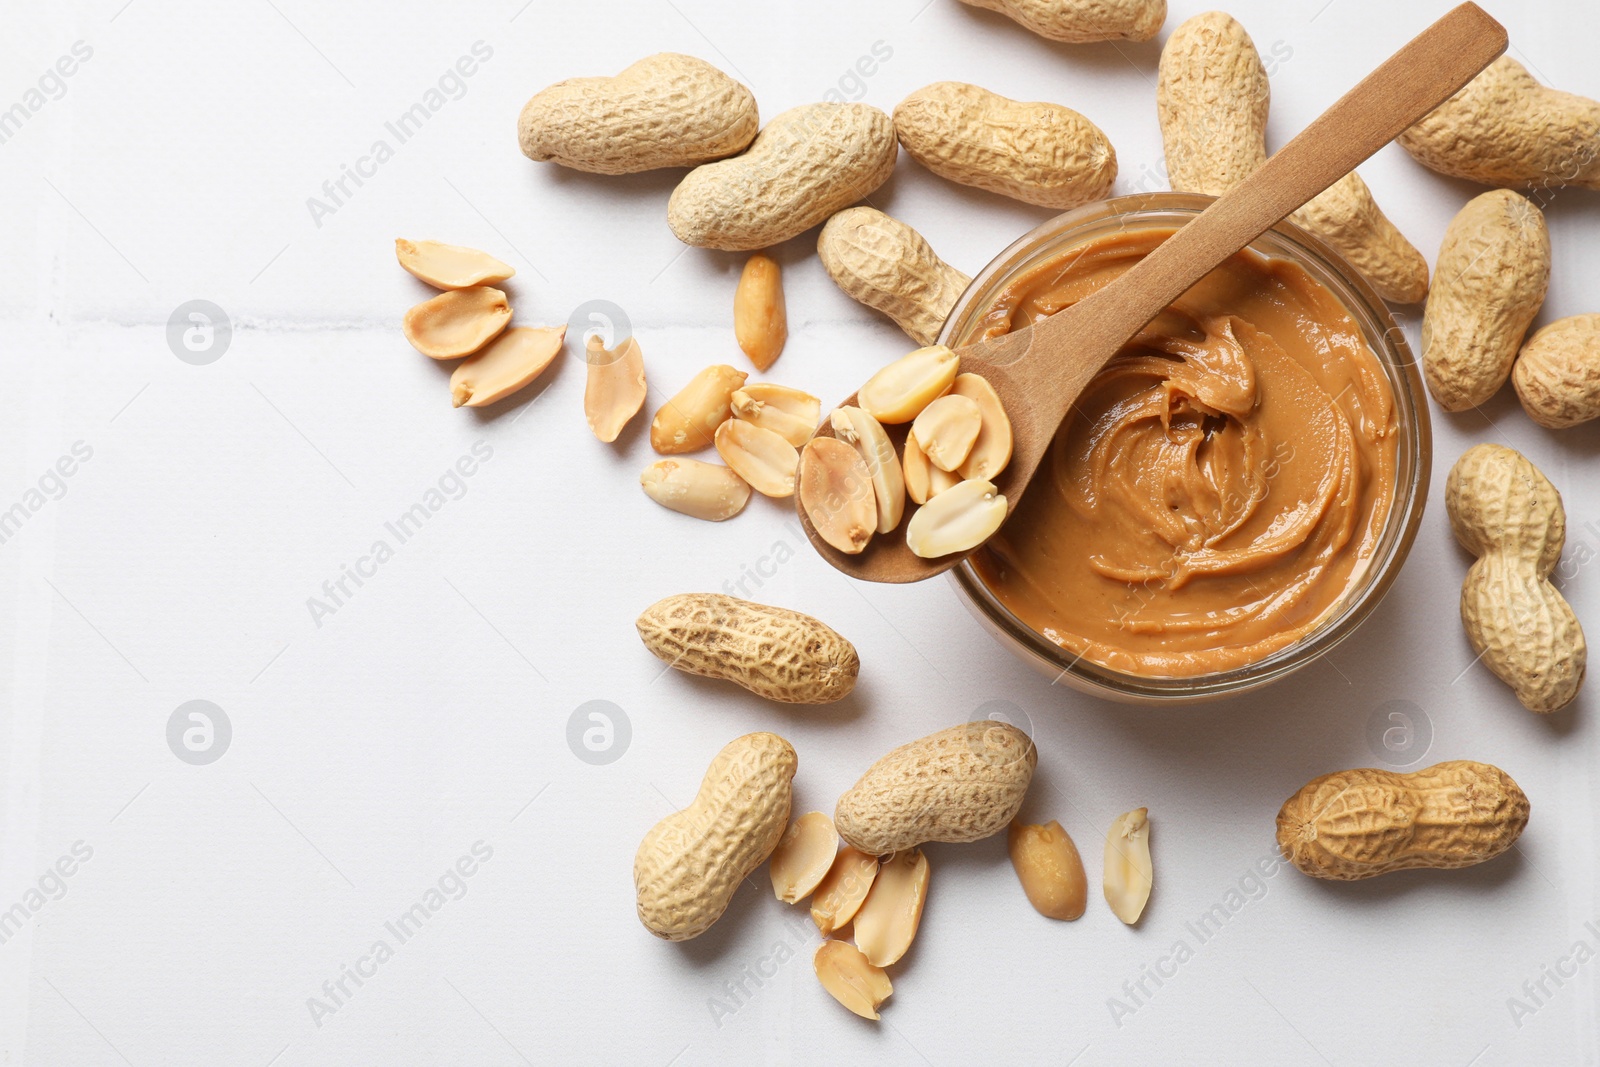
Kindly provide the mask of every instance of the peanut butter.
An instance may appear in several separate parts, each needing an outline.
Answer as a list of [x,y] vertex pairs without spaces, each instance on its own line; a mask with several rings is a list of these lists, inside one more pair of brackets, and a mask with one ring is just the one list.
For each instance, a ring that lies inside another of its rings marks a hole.
[[[1297,264],[1245,251],[1211,273],[1126,346],[1089,384],[1012,518],[973,560],[979,577],[1017,618],[1063,648],[1111,669],[1147,677],[1187,677],[1243,667],[1293,643],[1329,616],[1365,574],[1397,491],[1397,421],[1390,383],[1355,321],[1333,293]],[[999,336],[1064,309],[1116,278],[1173,232],[1168,227],[1118,232],[1029,269],[1006,287],[978,325],[974,338]]]

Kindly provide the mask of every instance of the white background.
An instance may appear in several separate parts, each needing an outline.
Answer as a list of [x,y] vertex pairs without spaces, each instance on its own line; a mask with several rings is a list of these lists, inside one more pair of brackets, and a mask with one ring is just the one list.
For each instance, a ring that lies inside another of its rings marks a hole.
[[[1171,712],[1114,707],[1047,684],[989,641],[943,580],[908,589],[855,586],[803,551],[785,505],[759,498],[734,522],[706,525],[657,508],[635,486],[652,453],[638,425],[608,448],[585,430],[582,362],[568,355],[535,388],[488,412],[450,409],[447,372],[405,345],[398,316],[428,293],[393,262],[396,235],[483,246],[519,268],[511,288],[519,323],[554,324],[594,297],[623,305],[644,345],[655,406],[707,362],[743,363],[730,334],[730,300],[741,257],[682,249],[663,221],[674,172],[607,180],[528,162],[516,150],[513,121],[531,92],[566,76],[611,73],[655,50],[699,54],[750,83],[766,118],[837,88],[886,109],[926,82],[952,78],[1080,109],[1107,131],[1121,155],[1118,193],[1163,187],[1153,86],[1160,44],[1057,46],[955,0],[631,0],[320,4],[299,0],[103,0],[6,6],[0,33],[0,109],[17,102],[79,40],[94,54],[0,151],[0,507],[10,507],[80,440],[93,455],[0,551],[0,910],[13,906],[80,840],[93,854],[0,950],[0,1063],[65,1064],[970,1063],[1595,1064],[1599,960],[1515,1018],[1507,1001],[1584,941],[1599,950],[1595,697],[1549,719],[1532,716],[1472,658],[1456,614],[1467,558],[1450,539],[1440,499],[1445,470],[1474,441],[1506,441],[1528,453],[1566,495],[1570,532],[1561,588],[1586,622],[1600,621],[1597,426],[1551,434],[1530,423],[1507,390],[1479,412],[1435,417],[1436,463],[1428,513],[1404,573],[1375,617],[1325,661],[1251,698]],[[1117,923],[1096,893],[1082,921],[1051,924],[1025,904],[1000,840],[933,847],[930,905],[879,1026],[849,1016],[817,987],[804,915],[775,903],[759,873],[712,932],[687,945],[657,942],[635,920],[630,870],[635,844],[653,822],[689,800],[715,750],[745,731],[777,730],[799,750],[796,810],[824,809],[891,746],[971,717],[989,701],[1008,701],[1030,725],[1042,755],[1025,816],[1064,822],[1098,880],[1103,829],[1119,811],[1149,805],[1158,885],[1139,929]],[[1532,821],[1515,851],[1483,867],[1328,885],[1285,868],[1255,883],[1280,803],[1310,777],[1340,768],[1412,761],[1368,739],[1398,700],[1429,739],[1425,762],[1467,757],[1502,765],[1532,797]],[[663,672],[634,636],[633,617],[661,595],[721,589],[760,567],[749,595],[819,615],[854,641],[865,665],[855,695],[829,709],[775,707],[728,686]],[[1234,11],[1274,63],[1274,148],[1447,7],[1441,0],[1234,0]],[[812,231],[782,247],[793,339],[770,377],[834,398],[909,344],[890,324],[844,298],[819,269]],[[1050,213],[943,183],[905,159],[874,199],[969,273]],[[1493,3],[1517,54],[1549,83],[1600,97],[1592,3]],[[494,450],[465,488],[320,627],[306,605],[478,441]],[[318,227],[306,205],[479,40],[494,54],[428,125]],[[1600,309],[1600,194],[1571,189],[1548,205],[1556,268],[1543,320]],[[1473,187],[1429,174],[1392,146],[1362,168],[1382,206],[1429,258]],[[480,840],[493,854],[452,899],[319,1026],[307,1005]],[[236,331],[224,357],[207,367],[181,363],[165,343],[172,309],[199,297],[225,308]],[[168,716],[192,698],[219,704],[234,728],[227,754],[207,767],[182,763],[166,745]],[[568,716],[588,700],[614,701],[631,721],[631,744],[608,766],[583,763],[566,742]],[[1221,933],[1202,945],[1186,926],[1242,885],[1249,892]],[[1123,988],[1159,963],[1171,976],[1135,1003]],[[860,84],[846,76],[880,41],[893,55]],[[1161,38],[1204,5],[1176,0]]]

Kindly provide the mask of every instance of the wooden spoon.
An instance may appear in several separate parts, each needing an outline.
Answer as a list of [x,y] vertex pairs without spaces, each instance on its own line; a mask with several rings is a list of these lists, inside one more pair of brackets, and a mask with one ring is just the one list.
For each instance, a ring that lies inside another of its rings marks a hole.
[[[980,374],[995,388],[1011,421],[1015,447],[1008,467],[992,481],[1014,511],[1063,420],[1089,381],[1134,335],[1210,271],[1341,178],[1469,82],[1508,47],[1505,29],[1474,3],[1463,3],[1405,46],[1254,172],[1113,282],[1074,305],[1026,329],[959,348],[960,371]],[[939,574],[958,564],[968,552],[923,560],[906,547],[903,527],[874,537],[861,554],[845,554],[820,539],[796,494],[800,522],[816,550],[837,569],[858,579],[888,583],[916,582]],[[826,418],[814,436],[834,436]]]

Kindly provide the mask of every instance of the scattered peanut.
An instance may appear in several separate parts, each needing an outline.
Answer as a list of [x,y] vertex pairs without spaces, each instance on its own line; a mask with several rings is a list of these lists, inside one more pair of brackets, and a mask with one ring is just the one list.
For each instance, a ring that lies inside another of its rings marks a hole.
[[980,545],[998,530],[1006,518],[1008,501],[990,481],[980,479],[964,480],[937,494],[913,514],[907,526],[906,543],[913,553],[923,558],[936,558],[958,552],[966,552]]
[[505,293],[492,287],[477,286],[463,289],[447,291],[411,308],[403,318],[403,335],[419,352],[437,360],[458,359],[477,351],[503,331],[511,319],[512,312]]
[[607,443],[614,442],[628,422],[640,411],[647,396],[647,390],[642,352],[636,338],[630,337],[612,349],[605,348],[601,336],[590,334],[585,343],[585,358],[587,369],[584,403],[587,423],[598,440]]
[[765,861],[782,837],[789,815],[797,756],[787,741],[771,733],[752,733],[728,743],[711,762],[692,805],[661,820],[645,836],[636,853],[634,869],[638,916],[647,929],[666,940],[681,941],[699,936],[721,916],[743,880]]
[[771,120],[743,155],[692,170],[671,196],[667,219],[675,235],[686,244],[730,251],[747,251],[775,246],[801,233],[877,189],[892,174],[898,150],[890,117],[867,104],[818,103],[791,109]]
[[964,373],[958,375],[952,386],[952,394],[968,397],[978,405],[981,417],[980,431],[966,459],[959,467],[960,479],[992,479],[1007,467],[1012,452],[1013,438],[1009,419],[996,392],[986,379],[976,374]]
[[567,326],[549,328],[518,327],[506,330],[482,349],[458,364],[451,376],[450,383],[453,406],[483,406],[499,400],[525,387],[539,376],[561,350]]
[[851,693],[860,667],[856,649],[844,638],[812,616],[718,594],[683,594],[662,599],[641,614],[636,623],[642,641],[655,657],[686,673],[731,681],[764,698],[787,703],[812,704],[832,703]]
[[1276,837],[1284,857],[1303,873],[1320,879],[1353,880],[1410,868],[1460,868],[1488,860],[1510,848],[1521,834],[1529,817],[1528,797],[1506,773],[1490,765],[1460,760],[1441,763],[1407,775],[1369,768],[1339,772],[1314,779],[1285,802],[1277,816]]
[[878,525],[878,514],[872,476],[862,455],[848,443],[834,438],[817,437],[807,443],[800,457],[799,490],[800,500],[813,527],[826,543],[847,554],[855,554],[864,550]]
[[1027,897],[1034,908],[1045,917],[1066,921],[1077,920],[1085,912],[1087,896],[1086,874],[1075,843],[1056,820],[1043,825],[1028,825],[1013,821],[1008,832],[1008,850],[1012,864]]
[[1478,559],[1469,569],[1462,588],[1460,608],[1464,629],[1475,652],[1494,674],[1513,688],[1519,701],[1532,712],[1549,713],[1567,706],[1576,696],[1586,671],[1586,643],[1582,629],[1569,604],[1548,580],[1563,551],[1566,517],[1559,492],[1535,466],[1514,450],[1495,444],[1479,444],[1468,450],[1451,469],[1445,487],[1445,504],[1456,539]]
[[926,901],[930,870],[926,857],[918,848],[897,853],[883,861],[869,892],[854,919],[854,939],[869,962],[878,967],[885,967],[900,961],[914,939]]
[[736,339],[741,349],[759,370],[766,371],[782,352],[788,336],[785,300],[779,264],[768,256],[758,254],[750,257],[743,270],[735,293],[734,322]]
[[1422,324],[1420,357],[1427,385],[1435,400],[1447,411],[1461,411],[1484,403],[1503,386],[1527,330],[1543,303],[1549,283],[1551,251],[1545,219],[1537,207],[1514,192],[1499,190],[1476,196],[1455,217],[1446,230]]
[[824,989],[843,1006],[862,1018],[875,1021],[880,1019],[877,1009],[892,993],[892,983],[882,968],[873,966],[856,946],[843,941],[825,940],[819,946],[814,956],[814,969]]
[[878,858],[846,845],[838,853],[828,873],[815,889],[812,899],[811,917],[824,937],[828,937],[852,922],[869,892],[879,869]]
[[1139,921],[1153,886],[1153,870],[1149,845],[1149,825],[1146,808],[1140,808],[1120,815],[1114,821],[1106,839],[1103,872],[1103,893],[1112,911],[1124,924],[1133,925]]
[[1600,102],[1541,86],[1518,61],[1503,55],[1459,92],[1396,139],[1420,163],[1440,173],[1490,185],[1537,188],[1559,188],[1570,184],[1600,190]]
[[909,95],[893,112],[894,129],[902,147],[924,167],[943,178],[1037,205],[1065,209],[1106,197],[1117,175],[1117,153],[1103,132],[1080,113],[1056,104],[1016,101],[967,83],[949,81],[932,84]]
[[1087,43],[1111,40],[1147,41],[1158,33],[1166,18],[1167,0],[997,0],[962,0],[969,5],[1000,12],[1036,34],[1052,40],[1073,43]]
[[946,490],[960,483],[962,478],[955,474],[944,471],[932,465],[912,435],[907,435],[903,450],[903,471],[906,490],[912,501],[920,505],[924,504]]
[[666,167],[692,167],[741,152],[755,138],[759,124],[757,104],[750,90],[705,61],[686,55],[662,53],[638,61],[614,77],[575,78],[556,83],[534,95],[523,108],[518,123],[518,141],[524,155],[535,161],[552,161],[570,168],[602,174],[626,174]]
[[727,365],[713,365],[703,369],[657,411],[650,428],[651,446],[660,454],[678,454],[701,450],[712,446],[717,429],[730,417],[732,394],[746,383],[747,374]]
[[871,207],[853,207],[834,215],[824,226],[817,245],[824,268],[840,289],[853,299],[888,315],[911,339],[922,346],[935,343],[951,310],[972,279],[939,258],[919,233],[907,225]]
[[865,853],[884,855],[914,848],[926,842],[971,842],[1004,830],[1021,806],[1038,758],[1032,740],[1015,726],[987,719],[952,727],[898,747],[872,765],[857,783],[840,798],[835,813],[835,825],[845,842]]
[[932,401],[913,421],[911,432],[922,452],[934,466],[947,472],[957,471],[971,452],[982,426],[982,413],[976,401],[969,397],[951,392]]
[[[1236,19],[1215,10],[1186,20],[1167,40],[1160,60],[1157,103],[1172,189],[1220,196],[1262,165],[1267,159],[1265,136],[1270,97],[1267,74],[1251,38]],[[1380,211],[1362,179],[1352,172],[1289,217],[1324,240],[1358,268],[1384,298],[1407,304],[1421,300],[1428,290],[1428,272],[1425,258]]]
[[926,406],[949,390],[957,374],[959,358],[948,346],[936,345],[917,350],[891,363],[877,372],[862,386],[857,395],[857,405],[881,423],[894,424],[911,422]]
[[730,407],[735,417],[777,433],[796,448],[802,447],[816,429],[821,413],[821,399],[803,391],[770,383],[754,383],[732,393]]
[[903,515],[906,494],[902,468],[891,441],[880,423],[858,407],[845,406],[835,409],[831,416],[831,425],[836,437],[853,447],[864,461],[870,477],[877,516],[877,533],[888,533],[897,527]]
[[499,284],[515,275],[515,269],[480,250],[433,241],[414,242],[398,238],[395,243],[397,259],[402,267],[416,278],[439,289],[452,290]]
[[665,459],[650,465],[641,475],[640,482],[645,493],[654,501],[670,509],[692,517],[712,521],[721,521],[732,517],[742,511],[748,502],[752,491],[749,485],[727,467],[691,459]]
[[813,893],[832,868],[839,848],[839,841],[831,819],[825,812],[812,812],[798,818],[784,835],[770,859],[769,871],[775,895],[779,901],[796,903]]
[[1536,332],[1523,348],[1513,368],[1513,384],[1524,409],[1537,423],[1551,429],[1569,428],[1600,416],[1600,314],[1585,314],[1562,319],[1548,325]]
[[717,451],[725,463],[757,491],[769,497],[782,498],[794,495],[800,453],[778,433],[742,420],[729,418],[716,429],[714,440]]

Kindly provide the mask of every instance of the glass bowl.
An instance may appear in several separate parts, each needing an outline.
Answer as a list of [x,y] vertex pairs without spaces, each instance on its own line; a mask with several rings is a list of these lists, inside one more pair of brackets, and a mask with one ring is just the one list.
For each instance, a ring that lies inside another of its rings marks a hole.
[[[1248,246],[1259,255],[1295,262],[1333,293],[1359,327],[1386,374],[1394,396],[1398,430],[1394,502],[1369,565],[1318,625],[1298,640],[1254,662],[1225,671],[1181,677],[1143,677],[1093,663],[1051,641],[1017,618],[984,584],[969,560],[950,572],[968,608],[1002,646],[1050,678],[1091,695],[1130,703],[1168,704],[1200,701],[1245,693],[1281,679],[1315,661],[1348,636],[1372,613],[1397,575],[1411,547],[1426,500],[1431,461],[1431,431],[1422,382],[1407,342],[1384,302],[1356,270],[1320,240],[1285,221]],[[978,328],[981,317],[1008,283],[1035,265],[1073,247],[1124,229],[1181,225],[1208,207],[1213,198],[1204,195],[1164,192],[1127,196],[1088,205],[1054,218],[1010,245],[974,279],[947,319],[938,343],[958,348]]]

